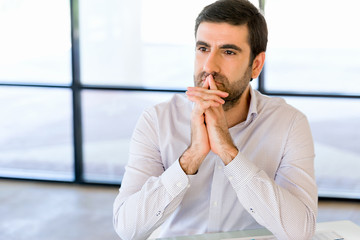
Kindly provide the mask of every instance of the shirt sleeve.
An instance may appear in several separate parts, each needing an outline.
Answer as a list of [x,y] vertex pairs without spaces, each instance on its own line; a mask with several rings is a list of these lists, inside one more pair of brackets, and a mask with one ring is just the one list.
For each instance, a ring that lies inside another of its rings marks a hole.
[[271,179],[264,171],[250,161],[241,153],[231,162],[224,169],[226,175],[235,190],[240,202],[254,218],[257,222],[267,228],[279,239],[311,239],[315,231],[317,211],[317,190],[314,173],[314,150],[313,141],[308,121],[304,115],[299,114],[295,118],[289,132],[280,164],[276,174],[275,179]]
[[182,169],[177,159],[168,169],[164,170],[158,145],[158,133],[155,119],[155,115],[148,111],[143,114],[138,123],[131,140],[130,153],[129,160],[119,193],[115,200],[113,207],[113,221],[114,227],[118,235],[123,239],[145,239],[171,215],[180,203],[189,185],[189,179]]

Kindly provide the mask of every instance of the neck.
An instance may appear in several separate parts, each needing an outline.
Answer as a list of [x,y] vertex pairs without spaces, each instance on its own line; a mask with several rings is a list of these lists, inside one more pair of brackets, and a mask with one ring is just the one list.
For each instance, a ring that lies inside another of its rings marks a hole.
[[248,113],[249,110],[251,97],[250,92],[250,84],[249,84],[241,96],[236,105],[235,104],[232,108],[225,111],[225,115],[228,125],[229,129],[230,128],[246,120]]

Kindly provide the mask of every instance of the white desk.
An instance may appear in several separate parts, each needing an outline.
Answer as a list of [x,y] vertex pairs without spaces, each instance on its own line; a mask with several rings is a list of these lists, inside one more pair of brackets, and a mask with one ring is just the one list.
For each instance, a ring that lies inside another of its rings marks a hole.
[[[189,236],[185,236],[170,238],[161,238],[161,240],[217,240],[230,238],[251,237],[271,235],[271,232],[265,229],[257,229],[255,230],[248,230],[231,232],[213,233],[197,235]],[[317,231],[334,231],[344,237],[344,240],[360,240],[360,227],[354,223],[350,221],[335,221],[333,222],[329,222],[317,223]]]

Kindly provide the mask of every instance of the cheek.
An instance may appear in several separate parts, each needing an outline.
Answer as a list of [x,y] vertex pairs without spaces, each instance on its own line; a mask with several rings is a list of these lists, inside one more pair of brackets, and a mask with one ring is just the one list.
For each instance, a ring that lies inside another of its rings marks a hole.
[[233,67],[231,73],[233,78],[238,79],[242,78],[245,74],[247,74],[249,66],[245,64],[240,64],[238,65]]
[[222,74],[226,76],[230,83],[234,81],[235,80],[239,79],[239,78],[241,75],[241,71],[238,66],[233,66],[225,65],[223,69]]
[[194,64],[194,68],[195,72],[201,71],[201,70],[203,67],[203,61],[201,57],[197,55],[195,55]]

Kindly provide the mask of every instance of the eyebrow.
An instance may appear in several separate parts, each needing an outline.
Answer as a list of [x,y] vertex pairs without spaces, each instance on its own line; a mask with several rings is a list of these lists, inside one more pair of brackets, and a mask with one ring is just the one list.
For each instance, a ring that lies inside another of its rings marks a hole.
[[[224,44],[220,46],[220,49],[231,49],[235,50],[239,52],[242,52],[242,49],[236,45],[234,44]],[[203,41],[197,41],[196,44],[196,46],[202,46],[209,47],[211,46],[207,43]]]
[[243,51],[242,50],[241,48],[234,44],[225,44],[221,46],[220,45],[220,49],[231,49],[235,50],[239,52]]
[[196,44],[196,46],[200,46],[200,45],[208,47],[209,47],[211,46],[207,43],[202,41],[197,41]]

